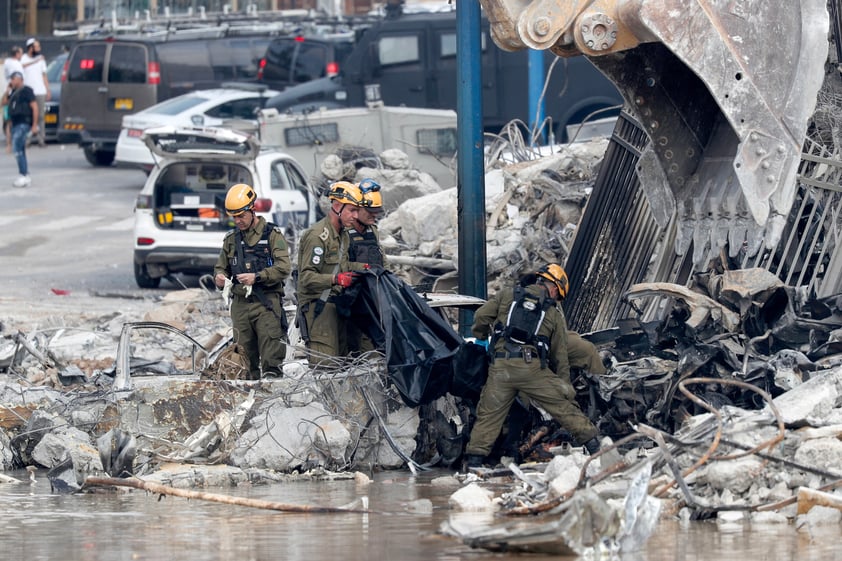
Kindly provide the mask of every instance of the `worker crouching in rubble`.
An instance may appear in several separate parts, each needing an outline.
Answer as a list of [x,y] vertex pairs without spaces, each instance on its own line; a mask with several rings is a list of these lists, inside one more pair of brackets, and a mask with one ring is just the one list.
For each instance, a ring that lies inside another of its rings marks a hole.
[[261,373],[280,375],[285,354],[286,320],[283,309],[284,280],[290,275],[291,265],[287,243],[280,228],[255,214],[254,207],[257,195],[250,185],[236,184],[229,189],[225,202],[227,214],[233,218],[236,228],[226,234],[221,251],[214,269],[214,278],[216,286],[222,289],[228,281],[232,284],[231,290],[232,296],[231,313],[236,343],[243,347],[249,361],[249,379],[260,379]]
[[[359,193],[360,199],[354,203],[358,208],[358,214],[351,226],[342,231],[342,241],[347,244],[350,270],[359,272],[374,267],[386,268],[386,257],[380,245],[379,234],[376,223],[383,212],[381,186],[372,179],[365,179],[356,185]],[[346,325],[347,329],[347,340],[349,353],[364,353],[374,350],[375,346],[371,340],[354,321],[348,321]]]
[[477,409],[477,416],[466,451],[465,463],[468,468],[481,466],[496,440],[517,393],[521,392],[544,409],[583,446],[593,455],[599,448],[596,429],[575,402],[575,392],[569,381],[569,366],[566,323],[563,312],[554,304],[566,295],[569,284],[563,268],[555,263],[538,270],[536,282],[525,287],[519,284],[503,290],[491,298],[477,310],[472,328],[473,335],[479,339],[491,338],[488,349],[492,360],[488,374],[488,379],[482,391]]
[[341,181],[332,185],[328,195],[330,207],[328,215],[303,233],[299,245],[298,261],[299,273],[297,289],[298,303],[297,321],[304,341],[309,351],[309,361],[312,366],[330,364],[332,357],[345,356],[348,352],[345,320],[337,313],[336,305],[330,299],[353,284],[356,273],[349,270],[347,241],[343,242],[341,235],[343,228],[351,227],[358,216],[358,208],[354,203],[360,200],[359,190],[353,183]]

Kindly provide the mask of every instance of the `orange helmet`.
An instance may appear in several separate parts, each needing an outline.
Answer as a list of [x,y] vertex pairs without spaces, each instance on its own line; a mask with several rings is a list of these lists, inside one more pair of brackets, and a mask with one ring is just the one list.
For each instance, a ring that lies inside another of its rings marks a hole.
[[233,217],[238,216],[247,211],[252,209],[257,198],[256,194],[251,186],[244,184],[236,184],[229,189],[226,196],[225,203],[225,207],[228,215]]
[[565,298],[569,289],[569,282],[565,271],[559,264],[547,264],[537,271],[537,275],[554,283],[558,289],[559,293],[558,299],[561,300]]

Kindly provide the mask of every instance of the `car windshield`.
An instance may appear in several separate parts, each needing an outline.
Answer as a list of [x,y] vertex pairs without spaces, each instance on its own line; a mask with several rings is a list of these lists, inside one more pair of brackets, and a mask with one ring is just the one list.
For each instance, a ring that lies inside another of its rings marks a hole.
[[187,94],[166,101],[151,107],[145,111],[149,113],[168,115],[172,116],[177,115],[207,101],[206,97],[193,94]]
[[56,83],[60,82],[62,70],[67,57],[65,55],[61,55],[50,62],[47,67],[47,78],[50,83]]

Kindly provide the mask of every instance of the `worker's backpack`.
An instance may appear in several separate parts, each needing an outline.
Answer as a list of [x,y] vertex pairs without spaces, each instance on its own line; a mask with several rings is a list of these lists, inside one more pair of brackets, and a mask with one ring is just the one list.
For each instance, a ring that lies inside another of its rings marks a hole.
[[547,311],[554,303],[551,299],[543,295],[537,295],[529,293],[521,284],[514,287],[514,298],[507,315],[506,324],[502,326],[501,336],[511,343],[517,345],[530,345],[538,347],[537,337]]

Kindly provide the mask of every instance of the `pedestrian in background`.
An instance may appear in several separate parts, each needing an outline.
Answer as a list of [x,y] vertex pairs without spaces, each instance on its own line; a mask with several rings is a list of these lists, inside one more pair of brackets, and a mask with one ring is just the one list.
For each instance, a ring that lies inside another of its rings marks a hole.
[[31,183],[26,155],[26,146],[29,135],[37,133],[38,129],[38,106],[32,89],[25,85],[23,74],[19,72],[13,72],[11,76],[10,86],[3,94],[2,105],[8,105],[11,127],[12,149],[16,158],[20,176],[13,183],[13,187],[28,187]]
[[[19,72],[23,75],[23,66],[20,61],[23,54],[23,49],[19,46],[13,46],[10,50],[9,55],[4,61],[3,67],[4,73],[4,91],[9,91],[11,76],[14,72]],[[11,121],[8,114],[8,105],[3,104],[3,120],[4,134],[6,141],[6,152],[11,153],[12,142],[11,141]]]
[[[24,80],[25,84],[33,90],[38,106],[38,126],[37,141],[40,147],[46,147],[44,122],[45,102],[50,99],[50,92],[45,58],[41,53],[40,42],[34,38],[28,38],[25,44],[26,51],[20,60],[23,66]],[[32,142],[36,142],[33,137]]]

